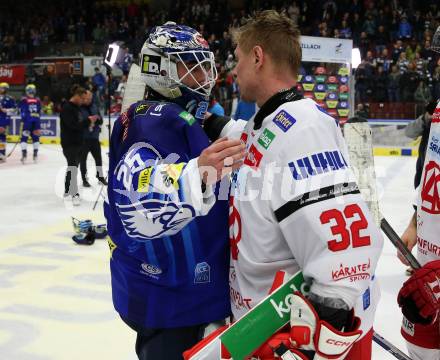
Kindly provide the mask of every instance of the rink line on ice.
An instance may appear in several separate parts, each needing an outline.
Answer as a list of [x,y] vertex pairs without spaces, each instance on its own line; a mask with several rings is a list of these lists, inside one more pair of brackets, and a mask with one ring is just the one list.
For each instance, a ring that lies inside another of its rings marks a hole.
[[125,359],[132,350],[134,339],[133,334],[118,318],[111,301],[109,266],[109,252],[106,240],[97,240],[93,246],[78,246],[69,238],[74,234],[70,220],[62,220],[51,226],[6,237],[0,241],[0,359],[27,360],[94,359],[98,358],[113,359]]

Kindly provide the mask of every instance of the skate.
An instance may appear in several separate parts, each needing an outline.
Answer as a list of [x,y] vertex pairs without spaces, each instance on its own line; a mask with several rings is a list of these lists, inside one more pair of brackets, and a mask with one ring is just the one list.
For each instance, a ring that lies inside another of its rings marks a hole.
[[81,203],[80,195],[78,194],[76,194],[72,196],[72,202],[74,206],[79,206]]
[[86,178],[85,180],[84,178],[83,183],[83,187],[88,188],[92,187],[91,186],[91,185]]
[[22,156],[20,160],[22,163],[23,164],[27,163],[26,162],[27,156],[27,152],[26,150],[22,150]]
[[33,157],[33,162],[36,163],[37,163],[38,157],[38,151],[34,150]]

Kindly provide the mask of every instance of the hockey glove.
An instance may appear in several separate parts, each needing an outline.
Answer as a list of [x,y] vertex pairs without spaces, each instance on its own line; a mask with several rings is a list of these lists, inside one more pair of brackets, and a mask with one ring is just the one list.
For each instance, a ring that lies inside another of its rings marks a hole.
[[435,320],[437,314],[440,309],[440,260],[436,260],[426,264],[421,268],[414,271],[413,275],[404,283],[398,295],[397,301],[402,310],[403,315],[411,322],[416,323],[427,324]]
[[351,316],[350,325],[346,326],[344,331],[337,330],[327,322],[320,319],[313,305],[302,295],[296,291],[292,296],[290,303],[291,303],[290,337],[292,345],[298,349],[308,353],[312,350],[316,354],[314,359],[329,359],[336,360],[343,359],[356,341],[357,341],[363,332],[359,329],[361,321],[358,317]]
[[296,349],[292,347],[290,339],[290,332],[281,332],[274,335],[270,338],[252,354],[251,359],[268,360],[279,360],[282,355],[287,352],[290,352],[291,356],[288,359],[297,360],[309,360],[306,356]]

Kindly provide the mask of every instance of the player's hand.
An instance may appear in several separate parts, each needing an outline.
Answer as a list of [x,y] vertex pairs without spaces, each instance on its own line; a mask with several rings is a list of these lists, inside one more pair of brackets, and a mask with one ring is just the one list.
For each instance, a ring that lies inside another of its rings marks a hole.
[[230,140],[224,137],[217,140],[208,147],[202,151],[198,159],[198,166],[201,177],[206,185],[212,185],[228,174],[237,169],[243,164],[243,161],[246,154],[245,149],[245,145],[238,139],[232,139]]
[[[411,221],[404,233],[403,233],[401,237],[402,241],[407,247],[411,252],[413,248],[417,243],[417,228],[415,222]],[[403,264],[408,266],[410,265],[403,255],[398,251],[397,255],[399,259]]]
[[93,123],[94,123],[98,120],[99,116],[97,115],[92,115],[88,117],[89,120]]
[[440,260],[436,260],[425,264],[422,268],[415,270],[414,274],[404,283],[398,295],[398,305],[402,308],[402,312],[407,319],[413,323],[430,324],[435,320],[440,309],[440,288],[439,284],[440,274]]

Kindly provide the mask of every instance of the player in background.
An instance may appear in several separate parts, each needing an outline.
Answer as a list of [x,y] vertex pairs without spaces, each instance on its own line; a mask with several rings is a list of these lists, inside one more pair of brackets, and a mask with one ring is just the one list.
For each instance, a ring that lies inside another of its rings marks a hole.
[[9,84],[3,81],[0,85],[0,162],[6,162],[6,132],[11,120],[10,115],[15,112],[16,106],[16,102],[12,97],[7,94],[9,88]]
[[36,97],[36,86],[33,84],[28,84],[25,88],[25,92],[26,96],[20,101],[19,106],[22,122],[22,133],[21,140],[22,156],[21,160],[23,164],[26,162],[27,156],[27,142],[30,135],[32,137],[33,147],[33,161],[36,162],[38,157],[39,139],[41,134],[40,125],[41,103],[39,98]]
[[110,237],[112,286],[114,306],[124,322],[137,332],[136,351],[139,359],[175,360],[182,359],[182,352],[202,339],[204,328],[208,323],[225,319],[230,313],[228,278],[229,263],[227,190],[224,199],[215,201],[218,190],[213,185],[218,180],[240,166],[244,155],[244,147],[239,140],[221,139],[211,145],[201,126],[208,105],[207,100],[216,79],[214,56],[204,38],[195,30],[186,26],[169,23],[152,29],[142,49],[140,56],[141,77],[145,80],[148,92],[147,99],[133,104],[115,123],[110,142],[108,190],[108,202],[104,207]]
[[[411,251],[417,244],[417,258],[423,268],[414,271],[413,275],[403,284],[398,296],[398,302],[403,314],[401,333],[407,342],[407,347],[412,360],[440,360],[440,319],[439,312],[440,306],[439,302],[440,298],[440,101],[432,115],[430,129],[422,171],[421,180],[417,190],[416,210],[407,228],[402,236],[402,240]],[[432,40],[431,49],[440,53],[440,28],[439,26]],[[405,265],[409,265],[399,252],[399,258]]]
[[[291,299],[291,319],[290,338],[295,359],[371,359],[372,328],[375,306],[375,300],[370,298],[372,281],[383,244],[383,238],[359,192],[338,123],[311,99],[305,99],[294,91],[301,58],[301,50],[298,29],[287,16],[271,10],[257,14],[235,33],[237,64],[233,72],[236,76],[242,99],[257,102],[259,112],[247,122],[231,120],[213,115],[205,120],[205,130],[213,141],[219,136],[238,137],[245,143],[248,154],[243,166],[233,174],[230,202],[230,221],[231,267],[230,275],[231,305],[234,318],[239,319],[268,294],[276,273],[281,270],[293,275],[301,269],[311,292],[305,297],[297,292]],[[255,357],[272,350],[268,344],[255,353]],[[366,308],[371,312],[365,316]]]

